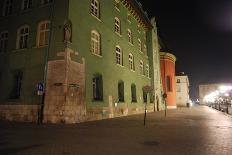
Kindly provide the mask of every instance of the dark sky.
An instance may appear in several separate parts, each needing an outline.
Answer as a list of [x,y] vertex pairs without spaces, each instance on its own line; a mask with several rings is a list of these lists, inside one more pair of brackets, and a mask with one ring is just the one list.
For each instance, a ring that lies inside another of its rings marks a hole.
[[176,72],[184,72],[189,76],[190,82],[190,94],[192,99],[196,99],[198,96],[198,85],[203,83],[226,82],[232,82],[232,15],[232,0],[193,0],[189,1],[171,0],[139,0],[143,6],[144,10],[148,13],[149,17],[155,16],[157,22],[158,30],[162,39],[165,43],[170,51],[166,51],[174,54],[177,58],[176,67]]

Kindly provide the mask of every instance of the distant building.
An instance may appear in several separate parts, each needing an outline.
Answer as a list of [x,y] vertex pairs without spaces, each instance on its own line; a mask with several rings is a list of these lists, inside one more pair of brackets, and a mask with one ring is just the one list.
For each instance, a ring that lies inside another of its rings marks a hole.
[[167,95],[166,102],[168,110],[169,109],[175,109],[176,107],[176,90],[175,73],[175,64],[176,58],[173,54],[169,53],[161,52],[160,55],[161,74],[162,78],[163,90]]
[[208,95],[213,92],[215,92],[215,91],[220,89],[221,86],[229,86],[232,84],[228,83],[214,83],[212,84],[203,84],[199,85],[199,104],[204,105],[206,105],[206,101],[205,103],[204,98],[207,94]]
[[187,75],[185,75],[182,71],[182,73],[176,76],[176,103],[178,107],[181,107],[190,106],[186,104],[190,104],[189,89],[189,80]]

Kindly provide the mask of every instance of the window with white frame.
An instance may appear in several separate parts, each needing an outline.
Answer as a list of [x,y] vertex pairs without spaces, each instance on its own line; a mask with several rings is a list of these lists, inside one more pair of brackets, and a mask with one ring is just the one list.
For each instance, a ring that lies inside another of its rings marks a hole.
[[45,5],[53,2],[53,0],[41,0],[41,4]]
[[150,74],[149,71],[149,65],[147,63],[146,68],[146,76],[149,77],[150,77],[149,74]]
[[48,45],[49,41],[50,27],[50,21],[43,21],[38,25],[37,40],[37,46],[43,46]]
[[23,0],[22,3],[22,10],[26,10],[32,7],[32,0]]
[[140,60],[139,69],[140,67],[140,74],[143,75],[144,75],[144,64],[142,60]]
[[6,52],[7,51],[8,41],[8,33],[9,32],[5,31],[1,33],[0,36],[0,52]]
[[121,26],[120,21],[116,16],[115,18],[115,32],[119,34],[121,34],[121,27],[120,24]]
[[20,27],[18,30],[17,35],[17,49],[23,49],[28,47],[29,32],[29,26],[22,26],[24,27]]
[[100,18],[99,11],[99,7],[100,9],[98,0],[92,0],[91,3],[91,14],[96,17],[99,18]]
[[119,0],[115,0],[115,7],[119,12],[120,10],[120,5]]
[[130,52],[129,57],[129,69],[134,71],[135,70],[134,65],[134,58],[132,54]]
[[91,30],[91,51],[92,53],[97,55],[101,55],[100,48],[100,35],[97,31],[93,30],[92,32]]
[[142,44],[140,39],[138,39],[138,41],[139,51],[142,52]]
[[129,43],[133,44],[133,42],[132,33],[130,29],[128,29],[128,39]]
[[123,65],[123,61],[122,52],[121,48],[118,46],[116,46],[116,64]]
[[6,0],[4,1],[3,12],[3,16],[6,16],[11,15],[13,10],[12,11],[13,5],[13,0]]

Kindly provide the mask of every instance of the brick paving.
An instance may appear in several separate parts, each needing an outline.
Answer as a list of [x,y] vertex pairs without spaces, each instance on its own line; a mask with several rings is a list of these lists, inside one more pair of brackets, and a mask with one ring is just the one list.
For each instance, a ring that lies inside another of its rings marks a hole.
[[143,115],[137,115],[99,121],[88,122],[71,125],[39,125],[27,123],[0,122],[0,155],[167,155],[230,155],[232,151],[232,120],[231,116],[226,115],[220,112],[205,106],[196,106],[198,107],[187,108],[183,108],[175,110],[171,110],[167,111],[167,118],[164,117],[164,112],[149,113],[147,117],[147,126],[143,127]]

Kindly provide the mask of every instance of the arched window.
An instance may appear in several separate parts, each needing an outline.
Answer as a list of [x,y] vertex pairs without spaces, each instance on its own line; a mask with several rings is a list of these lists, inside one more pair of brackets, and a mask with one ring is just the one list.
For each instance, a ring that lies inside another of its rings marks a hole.
[[103,100],[103,84],[102,75],[98,74],[94,75],[94,76],[92,80],[93,84],[93,100],[97,100],[99,101]]
[[20,27],[17,32],[17,49],[21,49],[28,48],[29,31],[29,26],[25,25],[25,26]]
[[121,26],[120,21],[116,16],[115,18],[115,32],[119,34],[121,34],[121,27],[120,24]]
[[22,10],[26,10],[32,7],[32,0],[23,0],[22,3]]
[[0,33],[0,52],[6,52],[7,51],[8,43],[8,31],[4,31]]
[[144,75],[144,64],[142,60],[140,60],[140,66],[139,64],[140,70],[140,74],[143,75]]
[[130,52],[129,57],[129,69],[134,71],[135,70],[134,65],[134,58],[132,54]]
[[133,102],[137,102],[136,90],[136,86],[137,85],[133,84],[131,86],[131,101]]
[[91,3],[91,14],[96,17],[99,18],[100,18],[99,11],[99,7],[100,9],[98,0],[92,0]]
[[129,43],[133,44],[133,40],[132,33],[130,29],[128,29],[128,39]]
[[3,10],[3,16],[6,16],[11,15],[13,10],[12,11],[13,6],[12,8],[13,4],[13,0],[5,0]]
[[120,102],[124,102],[124,82],[123,81],[119,81],[118,86],[118,101]]
[[91,30],[91,51],[92,53],[97,55],[101,55],[100,48],[100,35],[97,31],[93,30],[92,32]]
[[123,60],[122,51],[120,47],[121,46],[116,46],[116,64],[123,65]]
[[38,26],[37,37],[37,46],[43,46],[48,45],[49,41],[50,27],[50,21],[44,21],[40,22]]
[[140,39],[138,39],[139,52],[142,52],[142,44]]

